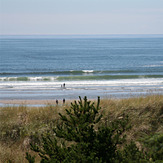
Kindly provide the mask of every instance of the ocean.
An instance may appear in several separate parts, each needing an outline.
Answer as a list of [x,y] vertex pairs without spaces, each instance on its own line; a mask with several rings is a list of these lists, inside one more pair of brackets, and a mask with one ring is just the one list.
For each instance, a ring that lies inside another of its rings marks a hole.
[[[24,100],[35,99],[72,99],[78,99],[78,96],[88,96],[88,98],[93,99],[99,96],[102,98],[123,98],[134,96],[139,96],[151,94],[163,94],[163,35],[83,35],[66,35],[64,36],[55,35],[51,36],[0,36],[0,100],[13,100],[20,99]],[[62,86],[65,82],[65,87]]]

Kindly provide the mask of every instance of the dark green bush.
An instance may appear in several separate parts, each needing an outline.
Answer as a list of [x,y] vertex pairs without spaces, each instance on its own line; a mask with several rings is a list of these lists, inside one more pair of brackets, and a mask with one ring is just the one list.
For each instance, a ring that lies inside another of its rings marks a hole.
[[[100,99],[99,97],[96,105],[90,101],[88,101],[86,97],[82,100],[79,96],[79,101],[77,102],[71,103],[71,108],[66,110],[66,115],[59,114],[61,119],[61,123],[56,126],[53,131],[53,134],[47,133],[44,136],[43,134],[41,144],[31,144],[31,149],[39,154],[42,163],[63,162],[95,162],[99,163],[102,162],[113,163],[117,163],[121,162],[128,163],[132,161],[135,162],[147,162],[147,158],[145,154],[137,148],[133,142],[128,145],[125,145],[125,135],[124,133],[128,127],[128,117],[124,116],[122,119],[109,122],[103,124],[101,119],[102,117],[100,105]],[[34,162],[34,157],[27,153],[26,157],[29,162],[32,163]]]
[[143,141],[144,144],[147,149],[149,154],[153,161],[162,162],[163,162],[163,134],[161,133],[159,134],[157,134],[146,137]]

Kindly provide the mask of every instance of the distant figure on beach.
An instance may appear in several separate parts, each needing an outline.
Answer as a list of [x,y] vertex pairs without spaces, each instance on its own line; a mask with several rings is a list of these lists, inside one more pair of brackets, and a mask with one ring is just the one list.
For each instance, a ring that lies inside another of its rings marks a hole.
[[64,82],[62,86],[61,84],[61,88],[65,88],[65,84]]
[[63,104],[65,104],[65,99],[63,99]]
[[56,105],[58,105],[58,100],[56,100]]
[[63,88],[65,88],[65,82],[63,85]]

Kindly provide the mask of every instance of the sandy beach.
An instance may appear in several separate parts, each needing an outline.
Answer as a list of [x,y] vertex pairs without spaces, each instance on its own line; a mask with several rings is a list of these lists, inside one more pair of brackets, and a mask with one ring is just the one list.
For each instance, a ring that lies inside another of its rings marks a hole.
[[[7,104],[12,105],[55,105],[56,103],[56,101],[54,100],[0,100],[0,104],[3,105],[4,104],[5,105],[9,105]],[[60,105],[61,104],[63,103],[62,100],[58,100]]]

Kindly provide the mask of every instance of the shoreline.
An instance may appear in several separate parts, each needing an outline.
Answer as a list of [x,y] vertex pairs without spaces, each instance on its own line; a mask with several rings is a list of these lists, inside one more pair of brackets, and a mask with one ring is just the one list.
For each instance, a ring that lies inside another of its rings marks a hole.
[[[0,107],[13,106],[21,106],[21,105],[25,106],[29,106],[38,107],[52,105],[56,105],[56,100],[50,100],[52,99],[46,100],[23,100],[25,99],[21,100],[16,99],[14,100],[0,100]],[[65,104],[68,103],[72,103],[70,102],[77,100],[75,99],[71,99],[73,100],[67,99],[69,100],[66,100]],[[63,105],[63,100],[58,100],[58,105]],[[89,99],[92,100],[94,99]]]
[[43,81],[45,82],[40,81],[36,82],[0,82],[0,106],[13,105],[56,105],[56,100],[59,100],[59,104],[63,104],[63,99],[69,101],[78,100],[80,95],[82,98],[86,95],[88,99],[97,99],[97,96],[100,96],[101,99],[109,98],[114,99],[118,99],[134,97],[145,96],[155,94],[163,94],[163,77],[158,79],[135,79],[127,80],[129,79],[119,80],[107,80],[95,81],[97,80],[89,81],[63,81],[67,84],[64,89],[61,87],[62,83],[60,82],[51,82]]
[[[21,105],[28,106],[43,106],[52,105],[56,105],[56,101],[54,100],[0,100],[0,107],[7,106],[18,106],[16,105],[21,106]],[[58,105],[62,105],[63,104],[63,100],[58,100]],[[66,100],[66,103],[69,103],[75,100],[77,99],[75,99],[73,100]]]
[[[22,106],[20,105],[26,106],[37,107],[41,107],[45,106],[52,105],[56,106],[56,100],[54,99],[55,100],[49,99],[26,99],[28,100],[22,99],[13,99],[11,100],[7,99],[5,100],[0,100],[0,107],[13,106]],[[162,96],[162,94],[158,94],[160,93],[156,94],[140,94],[136,96],[132,95],[127,96],[115,97],[112,96],[108,97],[100,97],[101,100],[115,100],[120,99],[118,100],[127,99],[138,98],[150,96]],[[71,103],[72,102],[80,100],[78,99],[80,98],[75,98],[73,99],[67,99],[65,102],[65,104]],[[63,105],[63,99],[58,99],[58,105],[61,106]],[[96,98],[89,98],[87,95],[88,100],[95,101],[98,99]],[[84,98],[82,97],[81,97],[82,99]]]

